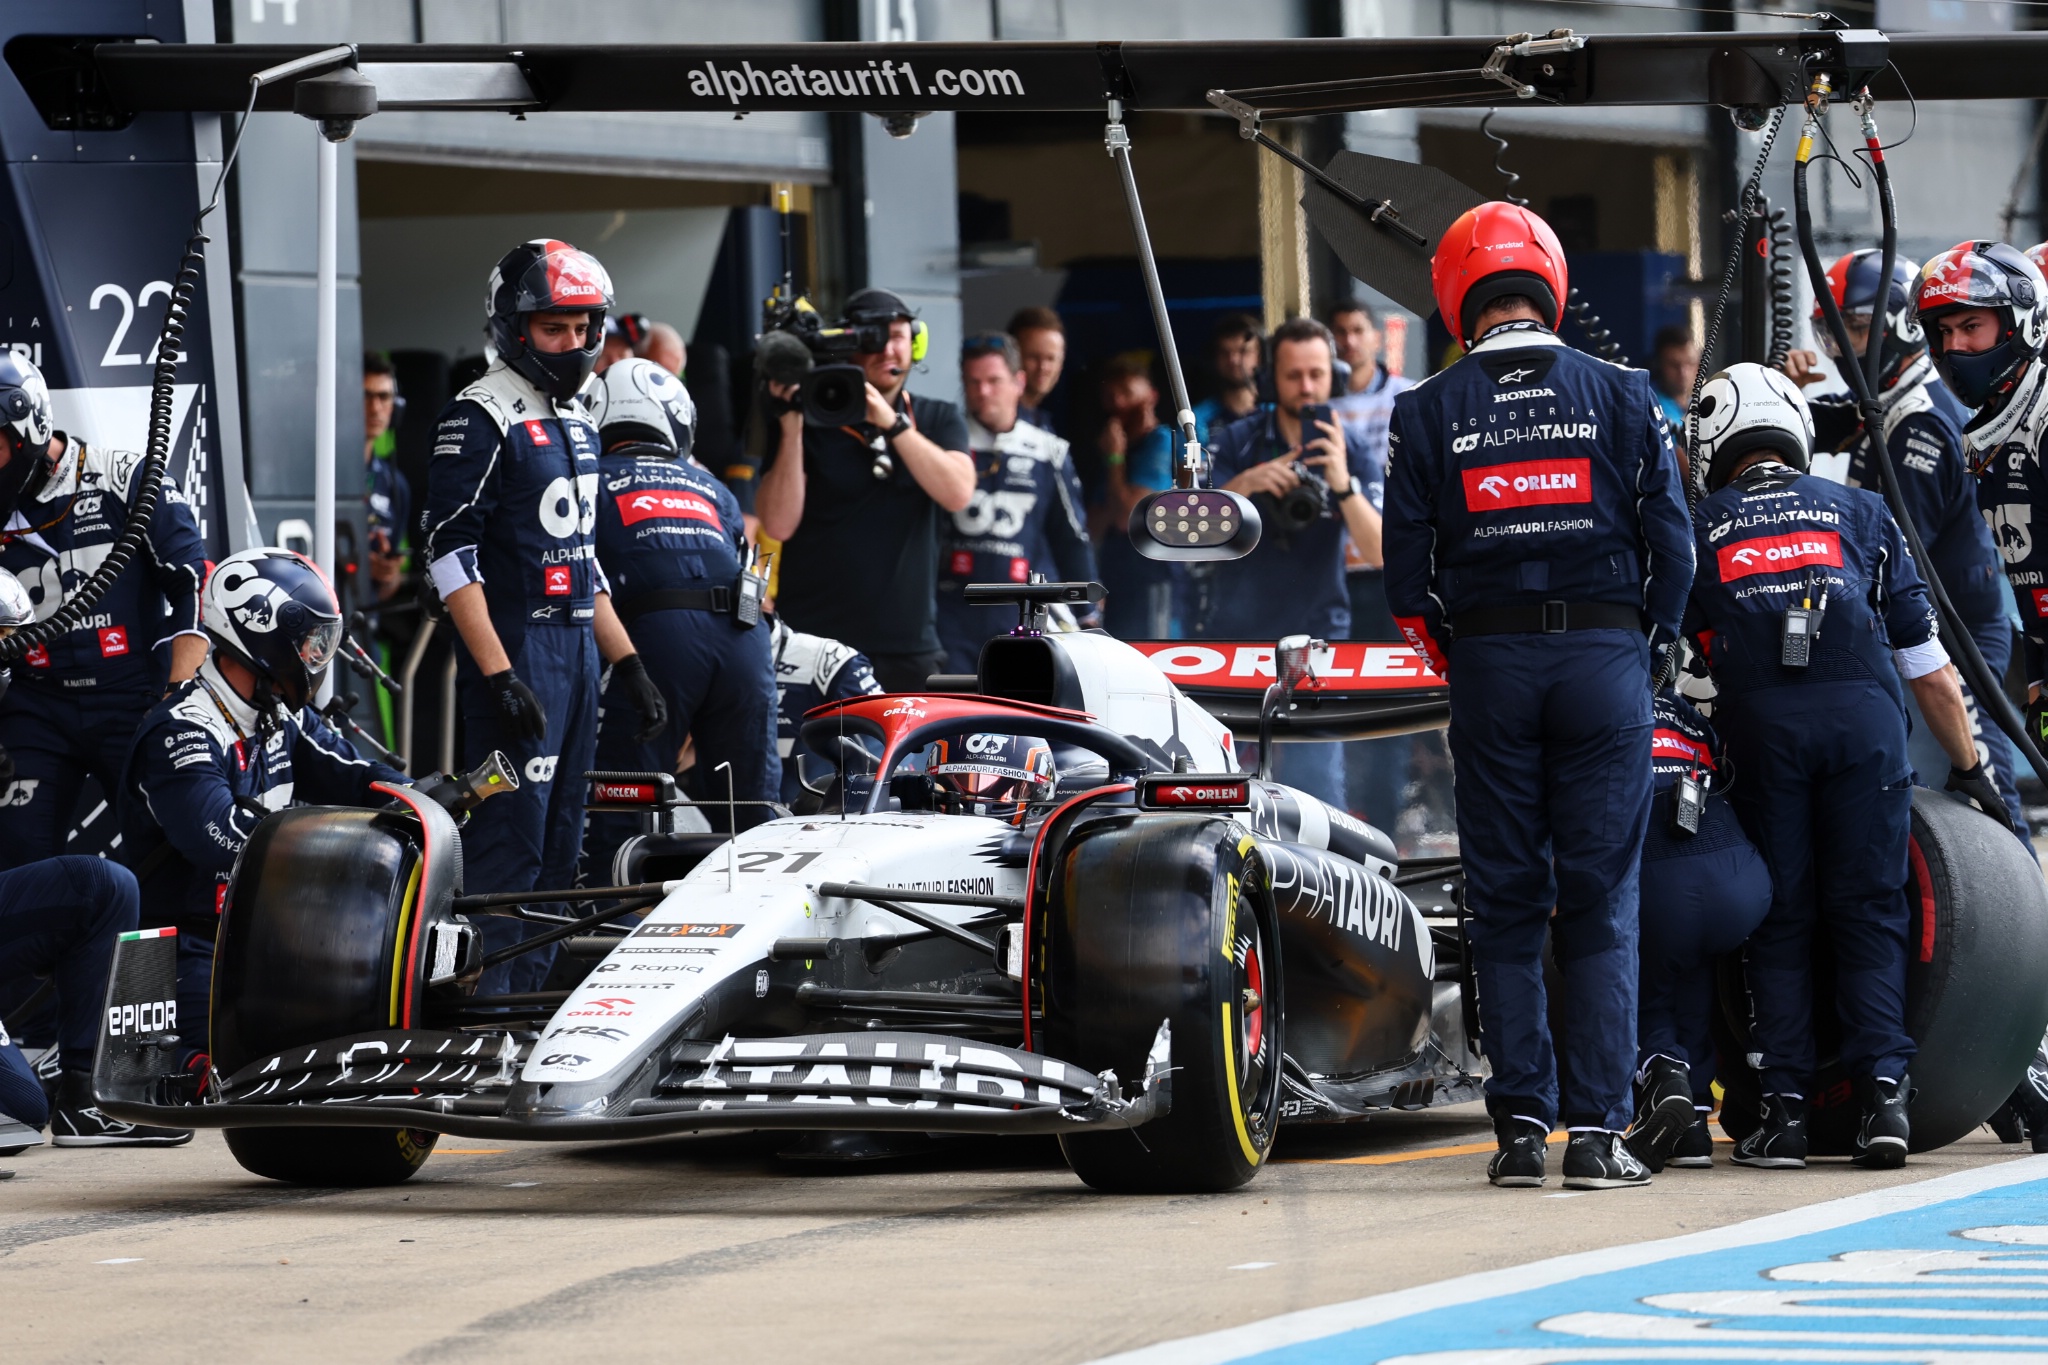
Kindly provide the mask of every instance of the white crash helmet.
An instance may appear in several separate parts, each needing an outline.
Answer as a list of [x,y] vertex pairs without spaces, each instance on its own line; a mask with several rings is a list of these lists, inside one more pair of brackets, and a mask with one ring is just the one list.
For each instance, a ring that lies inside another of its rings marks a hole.
[[35,618],[34,606],[26,588],[12,572],[0,568],[0,639],[33,622]]
[[679,459],[690,453],[696,416],[694,403],[682,381],[651,360],[635,357],[617,361],[598,376],[585,396],[592,418],[605,447],[629,440],[661,446]]
[[334,593],[312,561],[290,551],[265,546],[232,554],[215,565],[202,590],[201,620],[216,649],[226,650],[257,675],[260,685],[295,711],[309,704],[340,644],[343,625]]
[[1690,455],[1696,476],[1704,469],[1705,489],[1709,494],[1726,485],[1741,458],[1767,446],[1781,462],[1804,473],[1808,468],[1814,439],[1814,425],[1809,405],[1797,385],[1780,371],[1756,363],[1742,362],[1714,374],[1703,387],[1697,408],[1697,448]]
[[41,453],[51,440],[54,431],[52,405],[46,382],[37,367],[20,353],[0,346],[0,423],[13,434],[17,447]]

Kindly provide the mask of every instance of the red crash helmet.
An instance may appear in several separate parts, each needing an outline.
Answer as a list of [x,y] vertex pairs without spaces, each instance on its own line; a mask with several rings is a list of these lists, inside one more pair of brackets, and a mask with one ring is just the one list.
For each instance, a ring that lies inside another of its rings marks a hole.
[[[1927,343],[1945,383],[1966,406],[1998,408],[2008,398],[2027,364],[2039,356],[2048,337],[2048,286],[2039,267],[2022,252],[2002,242],[1972,241],[1959,244],[1927,261],[1915,283],[1912,306],[1927,333]],[[1984,309],[1998,318],[1999,341],[1987,350],[1971,353],[1945,352],[1936,320],[1949,313]]]
[[1487,304],[1507,295],[1525,295],[1534,301],[1551,329],[1559,327],[1569,286],[1564,250],[1550,226],[1536,213],[1508,202],[1494,201],[1479,205],[1459,217],[1440,239],[1432,263],[1432,287],[1443,321],[1466,346],[1471,344],[1477,319]]
[[[558,402],[566,403],[578,392],[591,373],[602,349],[606,318],[614,306],[611,282],[603,266],[587,253],[556,239],[535,239],[513,249],[493,268],[488,282],[486,308],[492,344],[504,362]],[[529,317],[538,312],[587,312],[590,330],[584,347],[551,354],[532,349],[527,336]]]

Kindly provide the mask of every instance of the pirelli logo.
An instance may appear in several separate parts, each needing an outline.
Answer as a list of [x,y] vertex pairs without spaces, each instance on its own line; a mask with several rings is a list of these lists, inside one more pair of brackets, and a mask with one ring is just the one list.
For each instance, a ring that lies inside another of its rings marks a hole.
[[1560,459],[1517,462],[1463,470],[1462,474],[1467,511],[1480,513],[1545,504],[1584,504],[1592,501],[1590,459]]
[[1728,544],[1717,551],[1717,564],[1721,581],[1725,583],[1760,574],[1778,574],[1817,565],[1840,567],[1842,563],[1839,534],[1831,531],[1809,531],[1786,535],[1753,538]]

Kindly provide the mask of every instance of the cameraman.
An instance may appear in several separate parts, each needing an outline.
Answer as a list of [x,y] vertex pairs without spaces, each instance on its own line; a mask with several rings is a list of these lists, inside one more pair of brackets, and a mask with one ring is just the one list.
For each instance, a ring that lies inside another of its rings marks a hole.
[[[944,658],[935,626],[938,514],[962,511],[972,499],[977,483],[964,416],[957,404],[909,395],[904,387],[913,352],[913,315],[902,299],[884,289],[857,292],[846,304],[846,326],[887,329],[880,349],[855,356],[867,376],[867,414],[860,424],[830,428],[807,425],[799,408],[781,413],[779,445],[758,492],[755,509],[765,533],[783,543],[778,599],[780,612],[796,630],[844,640],[868,656],[887,691],[918,691]],[[796,394],[796,385],[770,384],[769,393],[786,404]]]
[[[1257,499],[1267,529],[1257,547],[1245,559],[1216,565],[1211,611],[1203,633],[1210,638],[1264,641],[1302,632],[1329,641],[1348,637],[1351,613],[1344,571],[1344,544],[1347,533],[1368,563],[1381,559],[1381,519],[1378,509],[1385,469],[1329,409],[1336,348],[1330,329],[1313,319],[1295,318],[1274,331],[1269,352],[1277,405],[1213,431],[1213,476],[1225,489]],[[1282,746],[1274,768],[1279,779],[1344,809],[1341,747],[1332,743]],[[1281,504],[1294,490],[1306,488],[1319,505],[1306,525],[1289,532]]]

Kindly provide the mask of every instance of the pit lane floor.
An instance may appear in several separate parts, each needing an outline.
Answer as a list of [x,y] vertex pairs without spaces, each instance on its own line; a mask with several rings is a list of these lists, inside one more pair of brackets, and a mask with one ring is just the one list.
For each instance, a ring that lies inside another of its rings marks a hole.
[[34,1150],[5,1163],[18,1177],[0,1184],[0,1358],[8,1362],[530,1361],[584,1358],[785,1360],[801,1350],[840,1362],[1079,1362],[1307,1309],[1578,1252],[1666,1238],[2010,1160],[2024,1151],[1979,1134],[1887,1174],[1825,1161],[1803,1172],[1751,1172],[1728,1166],[1723,1143],[1712,1171],[1668,1171],[1649,1189],[1583,1194],[1491,1190],[1482,1174],[1489,1134],[1475,1105],[1333,1130],[1286,1132],[1277,1162],[1242,1192],[1210,1197],[1110,1198],[1090,1193],[1064,1169],[1051,1142],[963,1142],[893,1166],[827,1175],[775,1159],[772,1143],[745,1137],[602,1146],[494,1145],[448,1138],[413,1183],[393,1189],[343,1192],[295,1190],[245,1175],[214,1133],[178,1150]]

